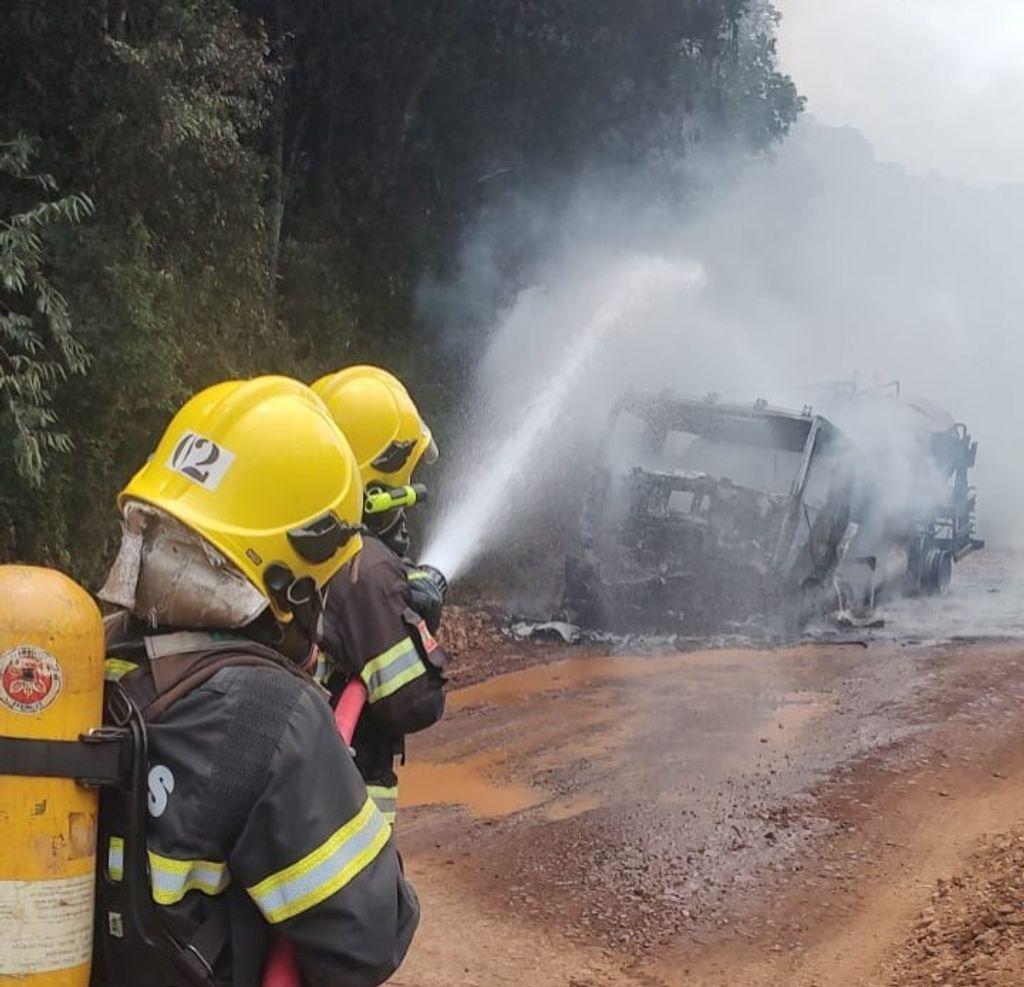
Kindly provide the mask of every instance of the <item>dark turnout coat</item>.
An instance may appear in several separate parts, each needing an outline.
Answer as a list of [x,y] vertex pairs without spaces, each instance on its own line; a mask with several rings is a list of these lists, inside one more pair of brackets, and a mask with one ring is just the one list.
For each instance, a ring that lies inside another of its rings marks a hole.
[[443,716],[446,655],[434,635],[440,619],[443,596],[430,573],[401,558],[375,536],[366,535],[362,552],[342,568],[329,582],[325,603],[322,646],[339,671],[330,684],[336,692],[350,676],[359,676],[367,687],[367,704],[354,739],[357,764],[374,799],[393,822],[397,802],[397,778],[393,770],[393,758],[401,749],[403,736],[428,728]]
[[[372,987],[385,981],[403,960],[418,922],[418,900],[403,874],[389,824],[372,800],[335,725],[325,692],[271,651],[243,639],[173,632],[118,645],[107,671],[143,709],[148,723],[147,853],[152,895],[165,925],[179,943],[194,945],[214,972],[214,981],[235,987],[258,987],[274,935],[291,940],[307,987]],[[119,820],[102,814],[100,854],[107,854],[106,887],[124,866]],[[223,666],[168,704],[153,697],[212,661]],[[123,971],[100,969],[95,981],[115,986],[150,983],[142,969],[136,979],[123,979]],[[103,932],[104,884],[101,880],[98,905]]]

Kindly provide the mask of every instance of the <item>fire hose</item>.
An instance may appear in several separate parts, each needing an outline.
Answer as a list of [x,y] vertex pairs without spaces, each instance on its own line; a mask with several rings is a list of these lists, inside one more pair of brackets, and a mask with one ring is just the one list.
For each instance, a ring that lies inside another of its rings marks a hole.
[[[272,947],[271,954],[264,971],[262,987],[301,987],[302,982],[292,946],[288,940],[279,936]],[[334,711],[334,719],[339,732],[346,745],[350,747],[356,727],[367,698],[367,690],[361,679],[353,678],[345,687],[340,696]]]

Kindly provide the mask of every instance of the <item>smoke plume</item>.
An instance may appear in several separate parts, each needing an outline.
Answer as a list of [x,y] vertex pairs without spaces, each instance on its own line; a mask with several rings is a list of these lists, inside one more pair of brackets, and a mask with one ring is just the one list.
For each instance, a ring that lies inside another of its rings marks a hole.
[[[898,379],[903,395],[918,396],[969,426],[980,444],[977,482],[982,533],[995,545],[1019,544],[1024,536],[1018,503],[1024,472],[1018,433],[1024,418],[1020,388],[1024,342],[1017,320],[1024,309],[1024,282],[1017,270],[1024,245],[1024,187],[976,188],[952,179],[913,176],[899,166],[879,164],[861,134],[804,120],[770,159],[688,158],[685,196],[667,196],[665,189],[593,179],[581,182],[553,209],[550,201],[517,201],[483,221],[466,244],[461,275],[453,284],[424,290],[426,310],[462,325],[493,326],[471,401],[510,422],[521,416],[560,368],[613,271],[650,256],[669,266],[699,266],[705,275],[698,291],[655,291],[624,325],[604,333],[583,372],[566,381],[556,429],[531,446],[511,492],[522,510],[551,501],[566,482],[567,450],[595,440],[613,399],[630,387],[700,396],[712,392],[728,400],[821,408],[823,384],[853,380],[866,387]],[[471,426],[447,446],[456,460],[452,470],[486,475],[499,453],[501,435]],[[899,423],[877,422],[874,432],[891,438],[878,477],[893,498],[913,498],[922,478],[900,474],[910,461],[900,453]],[[534,246],[523,289],[509,296],[502,261],[509,243]],[[515,524],[488,533],[489,548],[512,548],[524,533]]]

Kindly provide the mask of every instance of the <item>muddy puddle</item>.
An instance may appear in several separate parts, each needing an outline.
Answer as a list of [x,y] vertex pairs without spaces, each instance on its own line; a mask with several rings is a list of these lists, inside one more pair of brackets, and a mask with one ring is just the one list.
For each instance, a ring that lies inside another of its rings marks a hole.
[[[695,775],[757,771],[767,755],[779,756],[830,709],[834,699],[828,691],[797,688],[779,668],[787,662],[764,652],[712,652],[653,657],[601,656],[574,658],[512,672],[452,693],[448,700],[449,718],[422,743],[413,737],[408,763],[399,771],[401,808],[457,806],[476,818],[499,818],[526,810],[539,810],[548,821],[565,821],[614,804],[649,799],[647,766],[671,748],[679,752],[670,767],[661,771],[655,788],[663,795],[689,790]],[[737,677],[744,679],[746,692],[738,697],[730,684]]]
[[590,686],[620,683],[641,683],[656,678],[671,678],[703,666],[722,666],[731,663],[754,663],[770,653],[754,650],[722,649],[658,655],[592,655],[570,658],[544,665],[536,665],[483,681],[450,694],[447,702],[448,710],[452,712],[486,704],[508,706],[537,695],[562,691],[577,692]]
[[412,761],[399,769],[400,793],[400,807],[405,808],[447,805],[464,807],[474,816],[481,818],[499,818],[536,805],[547,797],[545,793],[515,782],[497,777],[501,758],[491,756],[480,756],[461,761],[442,763]]
[[576,690],[596,682],[609,681],[636,680],[658,674],[677,666],[680,661],[679,655],[668,658],[639,658],[591,656],[567,659],[546,665],[534,666],[490,679],[451,694],[448,699],[448,710],[454,711],[485,704],[510,705],[538,694],[563,690]]
[[[567,759],[593,763],[616,762],[627,739],[628,724],[618,723],[605,690],[617,683],[643,684],[680,666],[680,655],[671,658],[579,657],[514,672],[450,693],[447,704],[449,718],[464,710],[488,708],[502,711],[502,722],[516,725],[506,736],[493,737],[473,731],[473,744],[452,743],[428,745],[425,759],[415,752],[400,770],[400,807],[459,806],[476,818],[498,818],[543,805],[547,819],[566,820],[598,807],[604,799],[595,792],[578,792],[563,796],[556,790],[560,779],[565,778]],[[529,784],[517,776],[527,772]],[[478,753],[481,743],[486,746],[486,753]]]
[[464,809],[474,818],[493,820],[509,816],[517,812],[542,806],[544,818],[557,822],[571,819],[601,807],[606,799],[597,792],[584,792],[565,797],[558,797],[539,787],[528,786],[500,777],[500,771],[475,760],[445,764],[429,763],[409,763],[400,770],[400,804],[402,809],[447,806]]

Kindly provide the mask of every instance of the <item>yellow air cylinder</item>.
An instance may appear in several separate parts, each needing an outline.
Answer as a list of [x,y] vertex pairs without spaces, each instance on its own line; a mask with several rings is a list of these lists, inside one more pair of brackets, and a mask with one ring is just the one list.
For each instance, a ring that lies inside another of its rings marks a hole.
[[[70,779],[0,776],[0,984],[27,987],[88,987],[91,955],[98,794]],[[74,741],[82,733],[102,723],[104,636],[99,610],[84,589],[58,571],[26,566],[0,566],[0,736]]]

